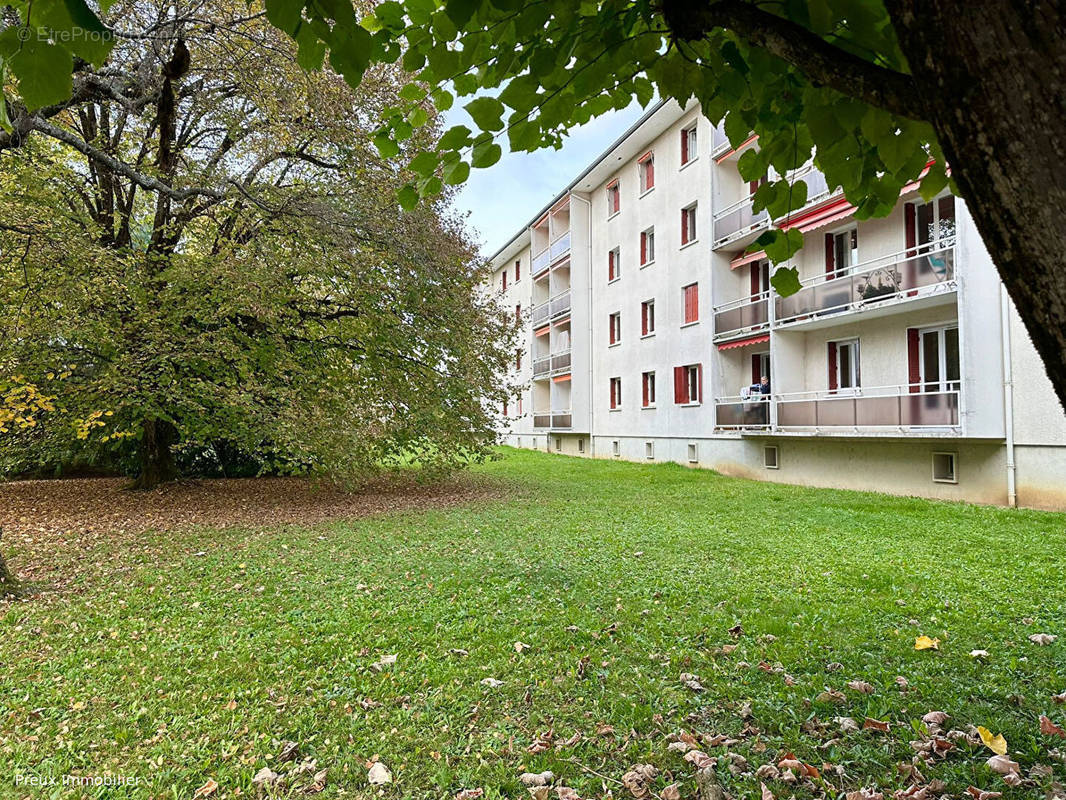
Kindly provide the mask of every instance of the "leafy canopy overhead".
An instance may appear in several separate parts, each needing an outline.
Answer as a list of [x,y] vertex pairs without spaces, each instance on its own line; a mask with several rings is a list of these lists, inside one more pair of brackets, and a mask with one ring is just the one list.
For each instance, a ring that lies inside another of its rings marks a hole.
[[[442,113],[459,101],[477,129],[459,125],[447,130],[432,149],[422,149],[408,163],[416,178],[397,193],[404,208],[466,180],[472,168],[489,168],[501,158],[503,142],[514,152],[561,146],[567,130],[636,100],[646,107],[656,96],[685,105],[695,98],[710,121],[721,124],[734,147],[757,133],[760,145],[745,152],[737,165],[745,181],[774,175],[757,193],[754,206],[778,218],[806,202],[806,185],[781,178],[812,159],[832,187],[841,186],[860,219],[889,214],[906,184],[921,177],[930,159],[936,159],[920,183],[923,196],[932,197],[949,182],[931,125],[921,120],[889,16],[880,0],[793,0],[764,7],[737,0],[695,4],[681,1],[573,0],[385,0],[362,18],[345,0],[266,0],[268,20],[297,41],[301,66],[316,68],[326,60],[354,86],[372,63],[400,63],[415,79],[399,93],[398,103],[384,109],[375,145],[385,159],[399,155],[402,144],[430,120],[426,101]],[[801,235],[770,231],[757,242],[776,263],[786,260],[803,244]],[[1,51],[21,79],[23,55]],[[785,290],[796,278],[779,270],[775,285]]]

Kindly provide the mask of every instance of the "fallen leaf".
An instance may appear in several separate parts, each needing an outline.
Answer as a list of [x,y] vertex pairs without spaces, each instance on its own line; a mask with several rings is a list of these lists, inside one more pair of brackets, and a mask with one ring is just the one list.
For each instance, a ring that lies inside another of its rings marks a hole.
[[197,800],[208,797],[216,793],[219,787],[218,783],[213,779],[209,779],[193,793],[193,800]]
[[252,780],[253,786],[260,787],[265,789],[273,787],[277,782],[280,776],[268,767],[264,767],[255,774]]
[[375,785],[382,785],[392,783],[392,775],[388,768],[380,762],[375,762],[368,771],[367,777],[370,784]]
[[816,696],[815,701],[824,703],[847,704],[847,697],[840,691],[828,689]]
[[537,737],[531,745],[527,749],[529,753],[536,754],[550,749],[554,736],[553,728],[549,730]]
[[237,707],[237,702],[232,699],[224,706],[225,710],[234,711]]
[[680,800],[681,796],[679,786],[676,782],[663,788],[660,793],[661,800]]
[[839,716],[834,718],[834,720],[840,727],[841,732],[847,734],[854,733],[859,730],[859,725],[853,718],[847,717]]
[[922,721],[928,725],[942,725],[951,717],[942,711],[931,711],[922,716]]
[[539,773],[522,773],[519,777],[519,781],[525,786],[530,787],[549,786],[554,780],[554,774],[550,771],[546,771]]
[[874,687],[867,682],[858,680],[853,680],[846,683],[847,687],[855,691],[865,694],[872,694],[874,691]]
[[931,638],[925,635],[922,635],[915,638],[914,650],[939,650],[939,644],[940,640],[937,638]]
[[700,682],[700,676],[691,673],[683,672],[679,674],[679,680],[683,685],[692,690],[698,692],[704,691],[704,688]]
[[1054,735],[1066,738],[1066,731],[1052,722],[1052,720],[1045,715],[1040,715],[1040,733],[1046,735]]
[[542,786],[527,787],[528,792],[533,800],[548,800],[550,793],[550,787],[546,785],[540,785]]
[[595,732],[597,735],[606,737],[614,735],[614,727],[605,723],[598,723],[595,728]]
[[397,660],[397,655],[393,654],[383,656],[380,660],[371,665],[371,669],[378,672],[383,671],[388,666],[395,664]]
[[658,770],[651,764],[639,764],[634,766],[622,776],[622,783],[636,800],[644,800],[651,795],[649,785],[658,774]]
[[481,685],[486,686],[490,688],[497,688],[503,685],[503,682],[498,680],[494,678],[489,677],[481,680],[480,683]]
[[581,800],[577,791],[569,787],[563,786],[559,786],[554,789],[559,800]]
[[722,653],[727,655],[733,653],[737,649],[738,645],[736,644],[726,644],[721,647]]
[[977,731],[984,745],[998,755],[1004,755],[1007,751],[1007,744],[1002,734],[993,735],[988,729],[982,726],[977,726]]
[[1001,775],[1006,775],[1010,773],[1017,773],[1020,769],[1018,762],[1011,760],[1008,756],[1000,754],[990,757],[986,762],[987,766],[995,772]]
[[1053,701],[1058,704],[1066,704],[1066,690],[1062,693],[1057,695],[1052,696]]
[[761,800],[775,800],[773,793],[768,789],[765,783],[760,782],[761,796]]
[[328,771],[327,769],[322,769],[314,774],[311,784],[304,787],[303,792],[306,794],[315,794],[321,792],[325,788]]
[[888,732],[890,728],[890,723],[887,721],[882,721],[867,717],[862,726],[863,730],[875,730],[881,732]]
[[1001,792],[988,791],[983,790],[973,786],[969,786],[966,791],[975,800],[994,800],[1003,796]]
[[1043,633],[1033,634],[1028,637],[1030,641],[1039,646],[1046,646],[1056,641],[1058,637],[1055,635]]
[[475,788],[473,789],[465,789],[459,792],[455,796],[455,800],[476,800],[482,797],[484,793],[483,788]]
[[970,651],[969,655],[973,658],[989,658],[989,653],[987,650],[979,649],[975,649]]
[[684,755],[684,759],[693,764],[698,770],[715,764],[716,760],[700,750],[691,750]]
[[516,652],[520,654],[526,649],[530,649],[530,645],[524,643],[520,641],[516,641],[513,646]]
[[743,632],[742,625],[738,623],[738,624],[728,629],[728,634],[734,638],[739,638]]
[[468,651],[464,649],[458,648],[453,648],[448,650],[449,654],[458,657],[464,657],[469,655]]
[[856,791],[850,792],[845,795],[845,800],[883,800],[883,793],[872,788],[865,788],[865,787]]

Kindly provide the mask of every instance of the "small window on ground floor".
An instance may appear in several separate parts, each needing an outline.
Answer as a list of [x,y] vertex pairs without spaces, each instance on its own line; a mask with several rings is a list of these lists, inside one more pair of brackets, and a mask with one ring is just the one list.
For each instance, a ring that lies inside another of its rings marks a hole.
[[620,444],[618,440],[612,440],[612,455],[616,457],[620,456]]
[[689,443],[687,447],[688,455],[688,461],[691,463],[698,463],[698,448],[697,444],[693,443]]
[[645,454],[647,459],[654,459],[654,442],[650,441],[645,442]]
[[936,452],[932,454],[932,472],[934,481],[944,483],[957,483],[957,472],[956,470],[957,454],[953,452]]
[[768,445],[763,448],[764,467],[768,469],[779,469],[779,455],[777,446]]
[[585,443],[584,439],[579,439],[577,443],[578,447],[578,453],[585,453]]
[[555,442],[555,447],[556,451],[561,451],[562,449],[562,441],[561,437],[556,437]]

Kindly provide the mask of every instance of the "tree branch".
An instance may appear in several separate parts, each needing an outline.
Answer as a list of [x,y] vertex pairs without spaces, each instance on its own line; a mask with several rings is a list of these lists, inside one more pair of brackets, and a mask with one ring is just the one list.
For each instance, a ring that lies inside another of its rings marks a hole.
[[814,83],[823,85],[904,118],[919,120],[927,119],[920,96],[911,76],[870,62],[836,46],[804,27],[742,0],[717,0],[713,2],[693,3],[689,0],[662,0],[662,14],[674,37],[682,41],[699,41],[715,28],[723,28],[731,31],[753,46],[758,47],[785,61],[803,73]]

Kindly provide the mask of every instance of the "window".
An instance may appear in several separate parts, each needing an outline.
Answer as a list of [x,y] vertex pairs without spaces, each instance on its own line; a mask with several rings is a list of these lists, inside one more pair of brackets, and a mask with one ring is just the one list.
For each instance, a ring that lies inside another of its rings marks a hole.
[[556,451],[562,451],[562,441],[561,437],[555,437],[555,447]]
[[656,402],[655,397],[656,386],[655,385],[655,371],[642,373],[642,407],[647,408],[654,407]]
[[683,166],[696,159],[698,155],[697,142],[696,123],[681,131],[681,165]]
[[770,268],[769,261],[764,259],[750,264],[750,295],[753,300],[764,294],[769,292],[770,286]]
[[958,327],[953,325],[919,330],[914,329],[908,330],[911,391],[937,392],[954,391],[960,389],[960,368]]
[[828,390],[833,391],[844,389],[856,389],[861,385],[859,361],[859,343],[858,339],[828,342]]
[[825,235],[825,262],[826,274],[834,276],[842,276],[848,274],[851,268],[858,264],[857,228],[853,227],[847,230],[835,233],[829,233]]
[[522,366],[522,351],[523,350],[519,349],[516,354],[516,370],[520,371]]
[[654,187],[654,153],[648,152],[638,160],[639,183],[641,195]]
[[779,455],[777,446],[767,445],[763,449],[764,468],[771,469],[779,469]]
[[612,456],[616,457],[620,456],[620,444],[618,440],[612,440]]
[[641,336],[647,336],[653,334],[655,330],[655,305],[654,300],[648,300],[641,303]]
[[753,353],[751,357],[752,377],[752,384],[759,384],[764,376],[771,380],[770,363],[770,356],[769,352]]
[[621,274],[620,265],[620,248],[617,247],[608,252],[608,283],[620,278]]
[[653,262],[655,258],[655,250],[654,229],[650,228],[640,234],[640,263],[642,267]]
[[502,415],[505,417],[509,416],[508,409],[508,401],[504,400],[502,404]]
[[686,405],[702,403],[702,364],[674,367],[674,384],[675,404]]
[[909,204],[905,211],[909,229],[913,224],[914,230],[908,229],[908,247],[928,245],[955,235],[956,226],[954,196],[948,195],[929,202],[915,205]]
[[516,321],[521,321],[521,305],[516,303],[515,310],[515,315]]
[[579,453],[584,453],[585,449],[585,439],[578,439],[577,448]]
[[620,191],[617,179],[608,184],[607,189],[607,193],[608,217],[612,216],[620,211]]
[[696,204],[681,210],[681,242],[682,246],[687,244],[696,240]]
[[520,418],[523,414],[523,399],[521,395],[519,395],[517,403],[517,414]]
[[619,344],[621,337],[621,317],[620,312],[616,312],[609,315],[609,345]]
[[957,479],[956,464],[957,454],[953,452],[934,452],[932,455],[932,476],[934,482],[949,483],[958,483]]
[[505,292],[508,287],[508,275],[505,269],[501,274],[501,292]]
[[699,321],[698,283],[694,283],[687,286],[683,287],[684,315],[684,324],[689,324]]
[[516,283],[520,281],[521,273],[521,261],[516,259],[514,266],[514,280]]
[[654,442],[648,440],[645,444],[645,452],[646,458],[650,460],[654,459]]
[[689,463],[698,463],[698,449],[697,444],[693,443],[689,443],[687,447],[687,457]]
[[615,410],[621,407],[621,377],[614,377],[610,379],[610,409]]

